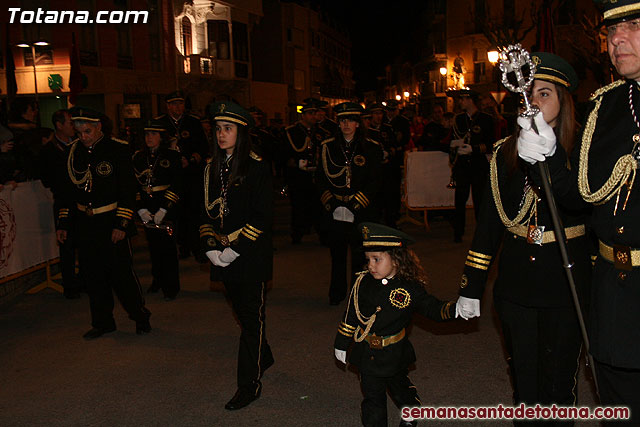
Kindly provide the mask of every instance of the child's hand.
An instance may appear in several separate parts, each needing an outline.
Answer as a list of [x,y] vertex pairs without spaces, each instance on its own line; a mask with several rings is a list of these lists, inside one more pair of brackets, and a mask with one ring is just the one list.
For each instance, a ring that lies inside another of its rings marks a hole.
[[343,363],[344,364],[346,364],[346,351],[335,348],[334,350],[336,359]]
[[461,317],[466,320],[475,317],[480,317],[480,299],[467,298],[460,295],[456,304],[456,318]]

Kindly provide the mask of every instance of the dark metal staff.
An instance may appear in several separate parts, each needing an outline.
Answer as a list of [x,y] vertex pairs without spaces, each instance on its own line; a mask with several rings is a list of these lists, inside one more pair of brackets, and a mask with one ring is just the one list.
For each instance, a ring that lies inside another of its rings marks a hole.
[[[596,391],[599,397],[599,391],[594,361],[590,351],[590,346],[583,315],[577,293],[572,270],[574,263],[569,260],[565,230],[560,218],[552,189],[551,179],[548,164],[544,162],[538,162],[539,172],[542,177],[543,188],[552,219],[555,234],[561,254],[563,264],[571,292],[579,323],[586,352],[587,361],[591,370]],[[531,59],[529,54],[519,43],[500,50],[499,64],[502,75],[502,83],[508,90],[522,94],[525,102],[525,109],[519,116],[533,118],[540,110],[536,107],[531,105],[528,96],[527,91],[534,79],[535,71],[535,65]],[[515,76],[516,84],[512,84],[507,77],[511,72]],[[528,77],[524,74],[528,67]],[[534,130],[536,124],[532,123]]]

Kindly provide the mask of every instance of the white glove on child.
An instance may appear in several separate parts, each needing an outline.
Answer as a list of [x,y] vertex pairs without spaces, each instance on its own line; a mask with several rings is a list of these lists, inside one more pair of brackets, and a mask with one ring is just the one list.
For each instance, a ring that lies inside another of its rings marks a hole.
[[229,265],[230,263],[219,260],[222,253],[222,252],[218,250],[210,250],[212,251],[207,251],[205,254],[210,261],[216,266],[225,267]]
[[461,317],[466,320],[475,317],[480,317],[480,299],[469,298],[461,296],[460,295],[456,304],[456,318]]
[[153,219],[149,210],[143,208],[143,209],[138,210],[138,213],[142,221],[146,223],[151,221]]
[[552,129],[544,119],[542,112],[540,112],[535,115],[533,120],[537,128],[538,132],[532,129],[531,119],[524,117],[518,117],[517,122],[521,129],[517,142],[517,146],[519,157],[532,165],[539,161],[545,161],[545,157],[550,157],[555,153],[556,147],[556,137]]
[[226,247],[222,252],[219,257],[219,260],[227,265],[228,265],[234,261],[240,254],[236,252],[232,249],[230,247]]
[[346,364],[346,351],[335,348],[334,350],[336,359],[343,363],[344,364]]
[[154,216],[153,221],[154,219],[154,223],[158,225],[162,223],[163,220],[167,213],[166,209],[162,208],[159,208],[159,209]]
[[457,154],[462,155],[464,155],[471,154],[473,150],[471,145],[465,143],[457,149]]

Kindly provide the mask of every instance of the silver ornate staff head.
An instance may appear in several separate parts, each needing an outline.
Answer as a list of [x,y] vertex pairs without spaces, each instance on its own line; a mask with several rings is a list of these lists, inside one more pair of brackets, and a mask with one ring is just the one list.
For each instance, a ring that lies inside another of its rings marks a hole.
[[[502,75],[501,80],[503,85],[510,91],[522,94],[525,102],[525,109],[520,115],[526,117],[532,117],[540,110],[535,106],[531,105],[528,96],[528,90],[534,79],[536,67],[531,58],[529,52],[519,44],[511,45],[499,50],[499,65]],[[509,79],[509,75],[514,75],[515,85]],[[526,74],[528,67],[528,73]]]

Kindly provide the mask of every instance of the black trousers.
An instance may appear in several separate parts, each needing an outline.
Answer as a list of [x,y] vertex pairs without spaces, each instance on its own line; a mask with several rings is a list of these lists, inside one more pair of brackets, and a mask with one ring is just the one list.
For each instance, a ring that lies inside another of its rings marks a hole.
[[173,298],[177,295],[180,289],[180,285],[178,259],[176,244],[174,237],[161,230],[149,229],[145,228],[145,234],[148,242],[150,255],[152,266],[152,274],[154,286],[161,288],[165,297]]
[[[69,230],[67,234],[67,238],[63,244],[58,243],[59,247],[60,265],[60,270],[62,277],[62,285],[65,291],[69,291],[73,292],[80,291],[85,287],[79,275],[77,275],[75,270],[76,264],[76,249],[77,243],[75,238],[75,234],[73,230]],[[58,202],[54,201],[54,219],[57,218],[58,213],[57,213],[60,208]]]
[[298,241],[306,234],[310,233],[312,226],[317,228],[321,210],[320,200],[317,193],[317,189],[313,181],[313,173],[301,171],[290,168],[287,170],[289,192],[291,207],[291,231],[293,240]]
[[237,377],[238,388],[249,388],[255,385],[255,381],[259,381],[265,370],[275,362],[266,338],[265,311],[265,299],[266,295],[264,282],[255,283],[231,282],[224,282],[225,288],[232,304],[233,309],[241,328],[238,356]]
[[598,382],[600,397],[600,403],[604,406],[625,406],[631,409],[631,419],[624,422],[619,421],[603,422],[603,425],[640,425],[640,370],[619,368],[595,360],[596,373]]
[[471,192],[472,199],[476,221],[478,217],[488,175],[489,167],[485,158],[475,159],[471,159],[470,156],[460,156],[456,162],[454,169],[454,174],[456,182],[455,195],[454,236],[459,239],[464,235],[466,219],[466,203]]
[[407,407],[420,406],[421,404],[416,388],[411,382],[408,376],[408,370],[404,370],[391,377],[378,377],[360,374],[361,387],[364,398],[361,405],[361,418],[363,426],[368,427],[387,427],[387,389],[389,394],[398,408]]
[[[344,300],[349,289],[347,285],[349,276],[351,285],[355,280],[355,273],[364,269],[365,260],[364,253],[359,249],[360,241],[355,224],[331,219],[329,226],[329,245],[331,257],[331,280],[329,292],[329,297],[331,302],[338,302]],[[347,268],[347,259],[349,247],[351,248],[351,271],[348,275]]]
[[[572,406],[576,404],[577,394],[577,375],[582,341],[575,308],[530,308],[495,298],[495,307],[500,320],[508,357],[509,368],[514,388],[514,403],[549,405],[553,403],[564,406]],[[574,424],[565,422],[556,424],[568,425]],[[548,422],[544,425],[554,424]]]
[[105,225],[111,222],[110,217],[108,223],[100,219],[93,220],[85,218],[80,218],[81,225],[78,229],[78,245],[80,258],[81,270],[90,300],[92,327],[105,329],[115,327],[115,321],[113,317],[114,300],[113,296],[114,292],[131,319],[137,322],[147,322],[151,314],[144,304],[144,300],[139,282],[132,268],[132,259],[130,243],[128,237],[115,244],[111,241],[112,227]]
[[182,170],[182,176],[183,188],[179,195],[180,200],[176,207],[176,219],[175,224],[176,239],[182,253],[188,254],[190,252],[198,256],[200,249],[199,236],[200,214],[204,197],[203,180],[203,173],[200,168],[194,165],[191,165]]

